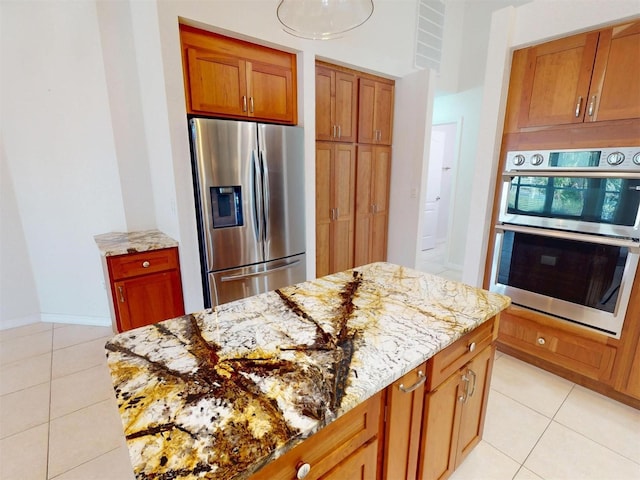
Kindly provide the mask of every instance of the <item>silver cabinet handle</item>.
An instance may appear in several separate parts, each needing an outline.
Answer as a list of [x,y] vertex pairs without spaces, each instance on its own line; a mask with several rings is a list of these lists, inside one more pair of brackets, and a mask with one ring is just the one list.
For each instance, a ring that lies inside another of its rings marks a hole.
[[338,137],[340,140],[341,136],[341,127],[342,126],[338,125]]
[[246,112],[247,110],[247,98],[244,94],[242,98],[243,100],[243,110],[241,111]]
[[582,103],[583,97],[581,96],[579,96],[577,102],[575,112],[575,117],[578,118],[580,114]]
[[118,286],[119,298],[120,302],[123,303],[125,302],[124,294],[122,286]]
[[545,345],[546,341],[544,337],[540,337],[537,339],[537,343],[542,346],[543,345]]
[[339,218],[339,209],[337,206],[335,209],[335,220],[338,220]]
[[475,393],[477,376],[476,375],[474,371],[470,369],[468,369],[468,373],[472,376],[471,391],[467,393],[467,397],[471,397]]
[[250,100],[250,113],[254,113],[254,99],[251,95]]
[[309,473],[311,469],[311,467],[308,463],[304,463],[300,462],[296,467],[297,471],[296,472],[296,479],[300,480],[304,479]]
[[418,381],[413,385],[409,387],[406,387],[402,384],[399,385],[399,389],[404,393],[408,393],[412,392],[421,386],[426,382],[426,376],[421,369],[418,373],[418,377],[419,377]]
[[148,268],[150,266],[150,262],[149,261],[145,261],[142,263],[142,267],[144,268]]
[[332,128],[332,137],[335,138],[336,138],[336,132],[337,128],[336,125],[333,125]]
[[469,344],[468,348],[469,352],[471,352],[475,351],[476,347],[476,343],[475,342],[471,342],[473,343]]
[[592,96],[591,101],[589,104],[588,110],[588,114],[590,117],[593,116],[596,99],[596,95]]

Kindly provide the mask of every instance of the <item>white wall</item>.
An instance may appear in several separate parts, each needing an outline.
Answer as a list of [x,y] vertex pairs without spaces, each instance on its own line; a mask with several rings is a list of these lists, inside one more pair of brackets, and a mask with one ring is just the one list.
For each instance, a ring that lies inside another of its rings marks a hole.
[[594,0],[583,0],[579,2],[566,0],[552,2],[539,0],[514,8],[510,7],[494,13],[491,26],[481,113],[482,122],[479,132],[475,166],[474,184],[471,194],[471,205],[467,237],[475,240],[467,242],[462,281],[478,286],[482,285],[489,235],[491,211],[495,187],[496,169],[500,147],[512,51],[529,45],[597,28],[604,25],[618,23],[625,19],[640,16],[640,3],[636,0],[613,0],[605,2]]
[[[24,2],[4,1],[1,5],[2,50],[1,97],[2,130],[8,177],[14,186],[16,211],[9,214],[19,216],[24,232],[24,248],[16,248],[15,254],[24,256],[25,279],[32,272],[41,315],[43,320],[110,324],[101,266],[92,235],[126,227],[105,78],[105,74],[95,2]],[[18,305],[34,299],[11,295],[3,286],[1,329],[21,322],[14,315],[25,310]],[[2,248],[11,236],[2,225]],[[15,208],[3,203],[2,208]]]
[[[188,140],[178,33],[178,17],[183,17],[236,37],[297,52],[300,60],[299,83],[300,121],[305,127],[307,207],[308,276],[315,276],[314,184],[314,62],[316,57],[396,78],[413,71],[413,49],[416,0],[379,0],[370,21],[344,38],[327,42],[302,40],[283,33],[274,13],[279,0],[209,0],[176,2],[172,0],[105,2],[100,0],[29,2],[6,0],[0,3],[2,18],[2,133],[4,139],[2,257],[2,304],[0,330],[37,318],[52,321],[110,324],[102,267],[93,236],[103,232],[158,228],[179,241],[186,310],[198,310],[202,304]],[[8,283],[17,272],[24,272],[20,282]],[[13,254],[15,262],[8,264],[5,259]],[[401,124],[404,112],[396,115]]]

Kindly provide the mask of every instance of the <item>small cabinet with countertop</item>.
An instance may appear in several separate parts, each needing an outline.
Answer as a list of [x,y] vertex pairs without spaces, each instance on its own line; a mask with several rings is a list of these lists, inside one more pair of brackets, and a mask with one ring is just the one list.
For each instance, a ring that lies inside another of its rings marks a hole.
[[184,315],[184,306],[177,243],[157,230],[142,232],[98,234],[95,239],[103,255],[105,276],[109,286],[107,290],[112,314],[114,330],[120,332],[158,322],[166,319]]

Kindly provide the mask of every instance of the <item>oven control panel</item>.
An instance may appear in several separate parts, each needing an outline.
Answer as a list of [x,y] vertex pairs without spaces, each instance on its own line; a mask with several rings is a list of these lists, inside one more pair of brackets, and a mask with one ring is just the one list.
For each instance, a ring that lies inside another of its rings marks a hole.
[[567,170],[584,170],[588,171],[599,170],[640,172],[640,146],[635,147],[615,147],[583,149],[536,150],[524,151],[511,151],[507,153],[505,171]]

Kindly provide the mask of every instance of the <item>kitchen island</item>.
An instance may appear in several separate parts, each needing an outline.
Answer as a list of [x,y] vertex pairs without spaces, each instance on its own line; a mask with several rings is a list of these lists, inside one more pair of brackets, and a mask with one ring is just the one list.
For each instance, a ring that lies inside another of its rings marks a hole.
[[509,298],[393,264],[375,263],[116,335],[106,345],[107,357],[134,471],[138,479],[172,478],[244,479],[337,419],[345,415],[442,350],[498,314],[509,305]]

